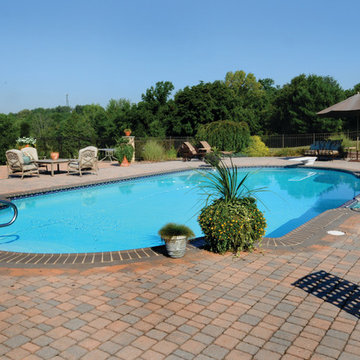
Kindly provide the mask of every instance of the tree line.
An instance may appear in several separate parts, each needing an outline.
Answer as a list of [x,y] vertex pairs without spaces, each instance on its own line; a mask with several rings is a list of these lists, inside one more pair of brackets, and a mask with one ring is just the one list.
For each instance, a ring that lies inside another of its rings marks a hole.
[[317,112],[346,98],[360,91],[360,82],[351,89],[344,90],[333,77],[302,74],[293,78],[290,82],[280,87],[276,85],[273,79],[258,79],[251,73],[247,74],[243,71],[227,72],[224,80],[217,80],[213,82],[202,82],[193,86],[187,86],[173,94],[174,86],[170,81],[160,81],[145,91],[139,103],[133,103],[126,99],[111,99],[105,108],[97,104],[79,105],[72,107],[60,106],[49,109],[39,108],[32,110],[23,110],[17,113],[0,114],[0,161],[4,163],[6,150],[15,146],[17,137],[31,136],[43,142],[43,147],[48,149],[61,143],[62,150],[69,154],[74,148],[87,145],[90,141],[100,147],[113,146],[125,128],[130,128],[136,137],[156,137],[195,136],[202,125],[223,120],[247,123],[252,135],[291,133],[296,134],[320,132],[340,132],[346,129],[352,129],[355,125],[348,119],[318,118]]

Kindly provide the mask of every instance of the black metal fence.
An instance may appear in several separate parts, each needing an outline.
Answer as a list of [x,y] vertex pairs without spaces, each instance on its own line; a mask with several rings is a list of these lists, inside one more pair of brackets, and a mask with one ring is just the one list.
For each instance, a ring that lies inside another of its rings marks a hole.
[[[37,139],[37,147],[39,155],[49,157],[51,151],[59,151],[61,157],[68,158],[76,157],[80,148],[90,145],[94,145],[100,148],[112,148],[116,146],[115,139],[100,139],[81,137],[69,137],[49,138],[41,137]],[[356,141],[357,135],[356,131],[350,131],[340,134],[330,133],[296,134],[266,135],[261,136],[262,141],[270,148],[285,148],[304,147],[309,146],[316,141],[321,140],[325,140],[331,137],[332,139],[346,137],[351,140]],[[173,149],[177,150],[184,141],[194,142],[193,137],[179,137],[157,138],[141,138],[135,137],[135,156],[136,160],[141,160],[143,148],[145,144],[148,140],[155,140],[162,144],[166,151]]]
[[324,133],[302,134],[292,134],[270,135],[262,135],[261,138],[268,148],[288,148],[305,146],[309,146],[316,141],[326,140],[330,138],[334,138],[338,137],[341,138],[345,136],[351,140],[356,141],[357,135],[357,131],[348,132],[340,133]]

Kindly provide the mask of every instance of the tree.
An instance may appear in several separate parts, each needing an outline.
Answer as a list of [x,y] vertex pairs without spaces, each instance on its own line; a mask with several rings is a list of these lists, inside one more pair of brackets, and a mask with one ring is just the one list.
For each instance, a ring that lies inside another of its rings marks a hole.
[[108,117],[106,112],[104,108],[99,105],[92,104],[90,105],[76,106],[74,110],[77,114],[83,117],[89,121],[97,136],[97,142],[99,147],[105,147],[109,146],[114,143],[113,139],[116,133],[115,128],[115,123]]
[[322,118],[316,115],[317,112],[344,99],[344,92],[339,85],[333,78],[326,76],[309,75],[309,76],[302,74],[292,79],[290,83],[285,85],[278,92],[274,101],[275,110],[271,122],[271,127],[275,132],[284,133],[296,133],[329,132],[337,132],[342,130],[342,119]]
[[174,85],[168,81],[164,81],[166,82],[161,81],[156,83],[155,88],[153,86],[146,90],[145,94],[142,94],[142,98],[143,102],[147,104],[154,114],[157,112],[160,107],[166,105],[171,93],[174,89]]
[[109,139],[113,139],[114,140],[118,137],[123,135],[123,130],[127,128],[131,128],[133,132],[137,135],[134,127],[131,120],[131,115],[135,106],[137,105],[131,103],[130,100],[123,98],[117,99],[119,100],[111,99],[106,108],[106,117],[111,127],[111,131],[108,131],[108,135]]
[[[264,132],[266,123],[264,115],[266,115],[265,107],[268,106],[267,96],[267,92],[265,91],[261,82],[256,80],[256,77],[251,73],[246,74],[243,70],[233,72],[229,72],[226,74],[224,83],[228,88],[232,90],[235,101],[237,105],[232,111],[232,118],[237,121],[247,123],[252,134],[257,134]],[[266,81],[264,83],[268,85]]]
[[6,151],[12,148],[14,148],[17,136],[15,128],[13,125],[13,122],[10,115],[0,114],[0,134],[2,134],[2,136],[0,136],[0,164],[4,164],[6,160],[6,154],[5,156]]
[[176,93],[174,98],[175,112],[171,122],[171,130],[174,135],[184,135],[191,136],[195,135],[200,125],[209,123],[214,121],[225,120],[232,120],[235,113],[234,109],[236,108],[237,104],[232,92],[222,81],[216,81],[212,83],[206,83],[200,82],[200,84],[190,87],[186,87]]
[[243,70],[233,72],[228,72],[225,77],[225,85],[234,90],[236,94],[246,93],[250,91],[258,91],[262,89],[261,83],[257,81],[255,76],[251,73],[246,74]]
[[347,98],[354,95],[358,93],[360,93],[360,83],[356,84],[352,89],[345,90],[345,94],[346,98]]
[[169,99],[174,88],[174,85],[168,81],[156,82],[155,88],[151,87],[146,90],[145,94],[142,94],[142,102],[139,103],[139,110],[143,120],[143,131],[145,132],[144,136],[163,137],[168,132],[169,118],[169,114],[172,112],[173,106],[171,106],[173,100]]

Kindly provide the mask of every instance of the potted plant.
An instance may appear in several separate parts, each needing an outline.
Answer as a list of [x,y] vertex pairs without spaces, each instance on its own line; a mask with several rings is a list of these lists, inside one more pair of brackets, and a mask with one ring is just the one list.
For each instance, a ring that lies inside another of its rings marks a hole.
[[117,158],[120,165],[121,166],[128,166],[131,161],[133,156],[134,150],[133,145],[129,144],[128,139],[122,138],[117,141],[117,144],[114,152],[115,154],[116,159]]
[[56,160],[59,159],[59,152],[51,151],[50,154],[50,156],[52,160]]
[[186,248],[187,241],[195,236],[192,230],[188,227],[182,224],[168,223],[161,228],[158,232],[161,238],[165,241],[166,249],[170,257],[175,258],[180,258],[184,256]]
[[31,137],[21,137],[16,140],[16,141],[18,145],[19,150],[20,149],[24,147],[35,146],[36,142],[36,139]]
[[126,136],[130,136],[131,134],[131,129],[127,128],[123,130],[125,131],[124,132]]

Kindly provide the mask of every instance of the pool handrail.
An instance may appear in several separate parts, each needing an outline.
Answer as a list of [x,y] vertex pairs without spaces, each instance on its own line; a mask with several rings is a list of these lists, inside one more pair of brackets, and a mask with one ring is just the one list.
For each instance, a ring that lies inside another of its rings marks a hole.
[[10,225],[16,221],[18,214],[18,210],[16,205],[10,201],[2,199],[0,199],[0,208],[0,209],[4,206],[1,206],[2,204],[6,205],[3,207],[12,207],[14,214],[12,218],[9,222],[2,224],[0,224],[0,227],[5,227]]

